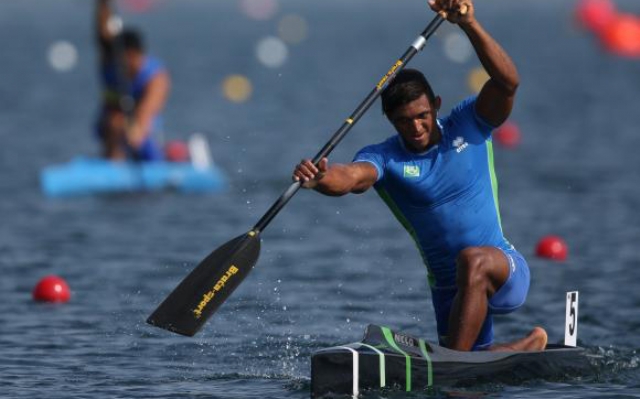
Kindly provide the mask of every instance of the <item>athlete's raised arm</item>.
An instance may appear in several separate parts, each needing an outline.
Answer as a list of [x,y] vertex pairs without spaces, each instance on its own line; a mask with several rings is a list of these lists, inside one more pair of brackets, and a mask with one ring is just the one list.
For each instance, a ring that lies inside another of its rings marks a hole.
[[[473,0],[430,0],[429,3],[432,9],[437,12],[443,10],[448,13],[447,19],[451,22],[457,24],[467,35],[479,59],[490,78],[485,84],[480,92],[476,105],[477,114],[493,126],[499,126],[510,116],[519,82],[519,76],[515,64],[506,52],[489,33],[487,33],[475,17]],[[466,14],[458,12],[466,7]]]
[[112,13],[109,0],[96,0],[95,24],[96,40],[100,54],[101,62],[108,62],[113,55],[112,44],[113,46],[114,32],[110,24]]
[[323,158],[317,167],[308,159],[302,161],[296,166],[292,177],[294,181],[301,181],[303,188],[313,189],[323,194],[331,196],[339,196],[351,193],[361,193],[369,189],[377,181],[377,170],[373,165],[367,162],[357,162],[346,164],[333,164],[329,166],[327,158]]

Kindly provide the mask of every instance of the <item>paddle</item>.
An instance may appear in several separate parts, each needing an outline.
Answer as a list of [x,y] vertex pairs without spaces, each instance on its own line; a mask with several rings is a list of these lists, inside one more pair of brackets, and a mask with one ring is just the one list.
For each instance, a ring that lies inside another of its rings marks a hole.
[[[208,319],[224,302],[252,270],[258,258],[260,249],[260,235],[272,220],[296,193],[301,187],[301,182],[293,182],[249,232],[233,239],[214,251],[199,264],[160,305],[147,320],[148,323],[182,335],[191,336],[198,332]],[[331,152],[369,108],[387,86],[412,58],[417,53],[424,48],[427,40],[445,20],[443,15],[438,14],[412,44],[395,64],[391,67],[374,88],[313,159],[316,165]]]
[[129,131],[134,117],[135,105],[135,101],[130,92],[131,83],[127,73],[125,57],[125,50],[122,35],[123,30],[122,19],[114,12],[112,18],[116,21],[113,25],[117,27],[114,31],[113,45],[115,65],[116,65],[117,87],[119,99],[118,104],[125,117],[125,124],[127,132]]
[[[135,109],[135,100],[131,94],[131,80],[128,75],[127,70],[124,44],[122,35],[123,31],[123,20],[120,15],[114,2],[108,1],[101,1],[98,6],[98,24],[106,24],[106,28],[110,35],[110,42],[107,46],[102,48],[103,64],[102,68],[113,69],[115,84],[114,90],[117,97],[117,107],[122,113],[124,117],[124,124],[125,136],[128,136],[133,122]],[[127,149],[126,140],[124,144]]]

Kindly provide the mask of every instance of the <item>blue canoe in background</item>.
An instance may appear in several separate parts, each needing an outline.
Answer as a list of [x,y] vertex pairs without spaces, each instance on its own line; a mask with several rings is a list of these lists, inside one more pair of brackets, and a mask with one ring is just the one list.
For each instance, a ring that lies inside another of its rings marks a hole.
[[218,168],[211,166],[207,168],[197,168],[189,162],[117,162],[100,159],[84,158],[77,158],[66,164],[50,166],[43,169],[40,176],[43,193],[49,197],[64,197],[111,193],[150,192],[169,190],[187,193],[207,193],[218,192],[226,188],[226,179]]
[[172,191],[187,193],[215,193],[226,189],[227,183],[224,173],[213,164],[208,153],[208,148],[202,141],[202,137],[197,137],[190,142],[191,162],[180,162],[158,161],[151,162],[113,161],[102,159],[83,157],[78,157],[65,164],[49,166],[43,169],[40,174],[40,182],[43,193],[49,197],[62,197],[83,196],[97,194]]

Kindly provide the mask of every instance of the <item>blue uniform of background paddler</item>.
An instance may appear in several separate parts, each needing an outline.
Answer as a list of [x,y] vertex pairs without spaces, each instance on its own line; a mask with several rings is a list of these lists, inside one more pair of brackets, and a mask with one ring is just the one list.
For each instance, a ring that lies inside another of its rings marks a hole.
[[162,113],[170,91],[170,78],[167,70],[159,60],[146,54],[142,36],[136,29],[122,29],[122,21],[112,12],[110,0],[96,0],[96,32],[100,58],[100,76],[104,91],[97,123],[97,134],[101,142],[103,156],[108,159],[117,160],[131,159],[149,161],[163,160],[163,151],[157,140],[162,132]]

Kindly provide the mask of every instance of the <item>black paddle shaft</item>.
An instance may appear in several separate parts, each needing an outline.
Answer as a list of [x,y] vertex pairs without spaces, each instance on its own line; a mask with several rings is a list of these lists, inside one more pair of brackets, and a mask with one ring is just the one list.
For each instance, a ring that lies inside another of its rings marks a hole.
[[109,7],[110,16],[108,24],[113,24],[116,28],[110,31],[112,35],[110,49],[106,50],[111,52],[110,55],[115,63],[116,83],[116,89],[118,96],[118,106],[125,116],[127,125],[127,129],[130,126],[135,108],[135,101],[131,94],[131,80],[128,76],[125,55],[125,46],[124,39],[122,34],[124,30],[123,25],[123,21],[115,4],[110,4]]
[[[417,53],[423,49],[427,41],[435,32],[445,19],[439,14],[438,14],[399,59],[389,70],[356,109],[312,160],[317,167],[321,159],[329,155],[333,150],[347,134],[356,122],[360,119],[376,100],[380,96],[382,92],[413,57]],[[257,223],[252,230],[257,233],[262,232],[273,219],[299,190],[302,183],[298,181],[291,184],[288,188]]]
[[[148,323],[186,336],[192,336],[204,325],[207,320],[224,302],[252,270],[258,258],[260,249],[260,233],[289,201],[301,186],[301,182],[295,182],[285,191],[277,201],[258,222],[251,231],[230,241],[214,251],[195,268],[158,307],[147,320]],[[373,90],[315,157],[313,161],[316,165],[329,154],[367,110],[409,60],[424,47],[427,40],[436,30],[444,20],[439,14],[433,20],[405,53],[381,79]]]

